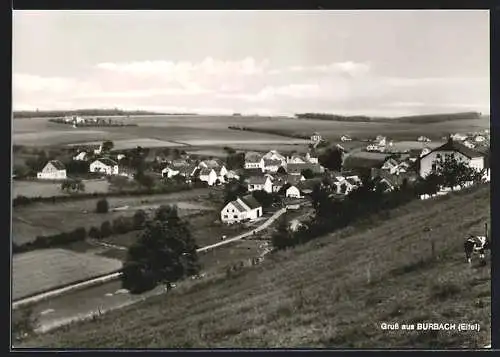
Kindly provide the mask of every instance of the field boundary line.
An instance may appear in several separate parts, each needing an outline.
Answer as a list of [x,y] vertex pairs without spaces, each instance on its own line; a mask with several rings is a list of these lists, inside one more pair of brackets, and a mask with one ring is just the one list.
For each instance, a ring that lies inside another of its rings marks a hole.
[[[123,273],[119,271],[114,273],[103,276],[80,282],[79,283],[52,290],[18,300],[12,303],[12,308],[15,309],[25,305],[35,303],[45,299],[62,295],[65,293],[75,290],[89,287],[115,280],[121,277]],[[262,224],[258,227],[254,229],[227,240],[203,247],[196,250],[198,252],[202,252],[235,242],[241,240],[267,228],[283,214],[288,210],[285,207],[276,212]]]

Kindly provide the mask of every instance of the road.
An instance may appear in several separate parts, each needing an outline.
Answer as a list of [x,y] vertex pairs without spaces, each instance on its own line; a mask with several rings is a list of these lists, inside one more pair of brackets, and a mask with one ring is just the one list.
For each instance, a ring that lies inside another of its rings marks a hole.
[[[132,295],[121,289],[121,283],[118,279],[102,284],[72,291],[64,294],[39,301],[30,305],[33,309],[34,316],[37,316],[38,326],[37,331],[44,332],[69,323],[76,320],[80,320],[91,317],[99,311],[104,312],[121,308],[143,300],[148,297],[164,293],[165,289],[161,286],[151,291],[138,295]],[[267,228],[286,212],[286,209],[280,209],[263,223],[254,229],[250,231],[232,238],[198,249],[198,252],[206,251],[239,241],[247,237],[252,236],[254,231],[258,232]]]

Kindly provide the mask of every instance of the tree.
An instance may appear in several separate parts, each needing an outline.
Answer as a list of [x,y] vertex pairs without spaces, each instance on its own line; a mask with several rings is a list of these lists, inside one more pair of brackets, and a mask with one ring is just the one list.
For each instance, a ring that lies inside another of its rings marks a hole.
[[331,170],[338,171],[342,170],[343,157],[343,153],[339,148],[335,147],[330,147],[325,150],[318,158],[319,163],[323,166]]
[[107,213],[109,209],[109,205],[107,200],[104,198],[98,201],[96,205],[96,213]]
[[452,189],[457,186],[463,187],[467,182],[480,182],[485,170],[476,170],[463,161],[458,159],[453,155],[447,155],[443,158],[440,158],[435,166],[434,170],[432,172],[441,177],[443,182],[443,185]]
[[133,218],[133,228],[136,230],[143,229],[145,225],[147,217],[145,211],[141,210],[137,210],[134,215]]
[[72,193],[74,192],[85,191],[85,186],[81,179],[76,180],[66,179],[68,180],[64,180],[61,184],[61,190]]
[[154,180],[152,176],[144,174],[142,171],[138,171],[134,177],[134,178],[140,185],[148,189],[151,189],[154,185]]
[[228,154],[226,160],[226,164],[228,169],[233,169],[231,170],[243,168],[245,163],[245,157],[244,153],[229,152],[228,150]]
[[281,218],[278,224],[277,229],[271,238],[272,244],[276,250],[280,250],[285,249],[294,245],[293,236],[289,229],[287,221]]
[[98,227],[92,226],[89,231],[88,234],[89,237],[94,239],[98,239],[101,238],[100,233],[100,231]]
[[112,226],[110,222],[108,221],[106,221],[101,224],[100,235],[101,238],[106,238],[112,235],[113,233]]
[[104,141],[102,145],[102,150],[103,152],[107,152],[111,151],[114,147],[114,143],[112,141],[108,140],[106,141]]
[[306,169],[305,169],[301,171],[301,173],[304,177],[306,179],[310,179],[314,177],[315,176],[313,172],[310,168]]
[[244,184],[243,178],[239,178],[241,179],[237,181],[233,181],[225,185],[224,190],[224,204],[226,204],[234,200],[238,197],[244,195],[247,191],[248,190],[247,185]]
[[274,203],[275,199],[273,195],[263,190],[257,190],[259,191],[254,191],[252,192],[252,196],[261,204],[263,208],[267,208],[271,206]]
[[153,288],[160,283],[165,283],[169,288],[173,282],[198,273],[200,269],[195,242],[191,235],[188,224],[179,218],[176,207],[161,206],[157,213],[154,221],[147,224],[146,228],[139,237],[138,241],[129,248],[123,271],[122,280],[123,287],[134,293],[139,293]]

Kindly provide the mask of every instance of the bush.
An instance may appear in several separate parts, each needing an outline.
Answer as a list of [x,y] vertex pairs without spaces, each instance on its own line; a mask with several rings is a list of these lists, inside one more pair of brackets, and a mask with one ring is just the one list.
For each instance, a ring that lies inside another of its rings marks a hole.
[[133,217],[133,221],[132,228],[136,230],[140,230],[140,229],[144,228],[147,216],[145,212],[143,210],[140,210],[136,211]]
[[110,222],[108,221],[106,221],[101,224],[100,235],[101,238],[106,238],[112,235],[113,233],[112,226]]
[[90,238],[97,239],[101,238],[100,233],[100,229],[94,226],[92,227],[91,227],[88,233],[88,235]]
[[96,205],[96,213],[107,213],[109,210],[109,206],[108,201],[104,198],[100,200],[99,200]]
[[113,233],[118,234],[123,234],[127,233],[132,230],[133,224],[132,226],[132,222],[129,218],[123,217],[118,217],[117,219],[113,220],[112,229]]

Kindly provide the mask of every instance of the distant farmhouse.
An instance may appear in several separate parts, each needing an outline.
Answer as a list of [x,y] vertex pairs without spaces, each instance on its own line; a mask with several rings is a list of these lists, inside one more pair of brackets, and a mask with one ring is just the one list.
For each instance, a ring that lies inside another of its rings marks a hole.
[[58,160],[50,160],[44,167],[41,172],[37,173],[37,179],[54,180],[63,180],[67,178],[66,169],[64,165]]
[[318,143],[322,141],[322,137],[318,132],[314,132],[311,136],[310,139],[312,143]]
[[117,163],[113,160],[108,158],[100,158],[93,161],[90,165],[90,172],[95,173],[103,173],[107,175],[118,175],[119,171],[119,167]]
[[87,152],[83,151],[82,151],[73,157],[74,162],[75,161],[86,161],[86,160],[88,156]]
[[261,204],[251,195],[248,195],[241,198],[238,197],[237,199],[228,203],[221,211],[221,222],[229,224],[239,222],[246,220],[254,220],[263,215]]

